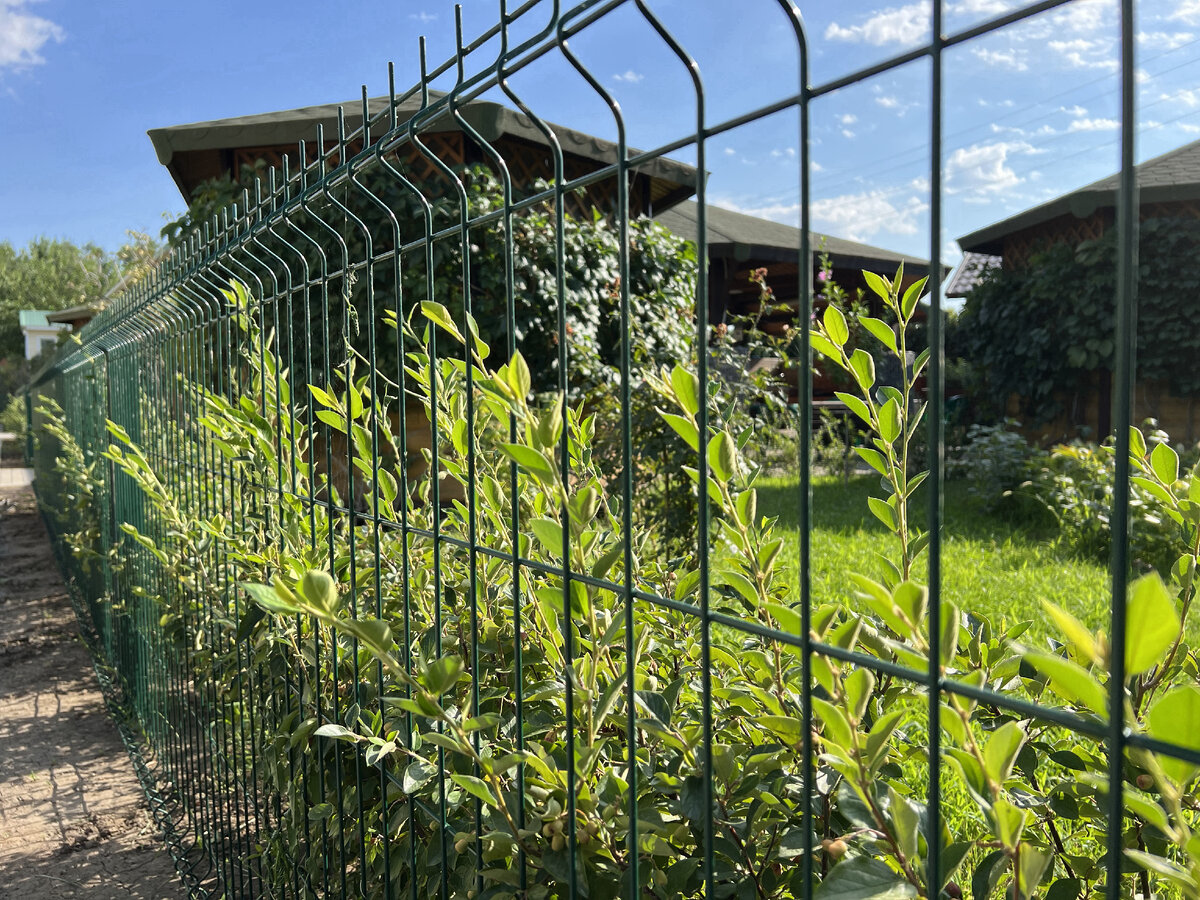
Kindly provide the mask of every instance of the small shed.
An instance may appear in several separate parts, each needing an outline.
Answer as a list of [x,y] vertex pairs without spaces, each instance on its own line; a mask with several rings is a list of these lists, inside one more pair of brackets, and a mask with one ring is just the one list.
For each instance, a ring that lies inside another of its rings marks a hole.
[[46,352],[51,352],[57,347],[60,334],[70,331],[70,326],[56,321],[50,321],[49,317],[54,313],[46,310],[20,310],[18,314],[19,323],[24,339],[24,347],[25,359],[31,360]]
[[[964,296],[969,307],[972,288],[988,269],[999,267],[1016,270],[1026,266],[1038,251],[1063,242],[1075,246],[1101,237],[1115,227],[1119,174],[1114,174],[957,239],[965,257],[951,280],[949,296]],[[1200,141],[1194,141],[1135,166],[1140,218],[1200,218]],[[1055,439],[1075,437],[1082,428],[1102,437],[1112,431],[1112,372],[1098,369],[1084,378],[1084,386],[1070,398],[1064,398],[1067,412],[1057,420],[1036,429],[1037,436]],[[1161,383],[1139,379],[1134,392],[1134,422],[1153,417],[1173,436],[1193,442],[1198,436],[1196,398],[1175,396]],[[1020,408],[1020,397],[1008,398],[1009,413],[1016,414]],[[1063,303],[1071,302],[1070,285],[1064,285]]]

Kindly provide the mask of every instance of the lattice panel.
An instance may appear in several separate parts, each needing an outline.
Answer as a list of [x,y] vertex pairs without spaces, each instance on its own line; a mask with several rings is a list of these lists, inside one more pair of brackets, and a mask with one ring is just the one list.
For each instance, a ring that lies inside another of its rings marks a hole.
[[1050,221],[1014,234],[1005,238],[1003,256],[1006,264],[1018,267],[1026,265],[1033,254],[1050,246],[1065,242],[1073,245],[1100,238],[1108,227],[1111,216],[1108,212],[1099,211],[1085,218],[1079,218],[1069,215],[1061,216]]

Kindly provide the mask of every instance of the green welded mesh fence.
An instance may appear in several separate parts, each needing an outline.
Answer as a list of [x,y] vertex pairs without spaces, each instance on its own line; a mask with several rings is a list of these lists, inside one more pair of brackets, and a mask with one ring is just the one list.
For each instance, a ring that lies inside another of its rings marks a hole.
[[[800,73],[794,93],[718,120],[707,111],[703,71],[643,0],[598,0],[567,9],[537,3],[502,13],[492,30],[437,68],[412,90],[346,110],[184,241],[152,276],[110,304],[30,387],[39,433],[37,489],[101,658],[142,731],[155,803],[189,887],[199,896],[546,897],[885,897],[1181,894],[1199,893],[1191,777],[1200,761],[1194,671],[1145,624],[1190,603],[1194,554],[1170,583],[1138,581],[1127,607],[1129,478],[1137,474],[1194,521],[1169,460],[1130,437],[1135,259],[1133,2],[1120,4],[1121,155],[1111,622],[1103,641],[1065,619],[1063,640],[1037,651],[943,598],[942,71],[948,51],[1066,4],[1040,2],[946,37],[937,1],[928,45],[824,84],[809,84],[809,44],[798,8],[780,0]],[[798,413],[777,402],[768,429],[796,431],[784,468],[799,474],[788,512],[800,523],[796,548],[755,507],[756,431],[738,418],[746,404],[772,405],[729,377],[710,310],[705,152],[721,135],[786,113],[797,126],[801,227],[788,274],[768,273],[759,302],[790,295],[795,337],[776,353],[805,361],[815,349],[847,370],[848,407],[870,434],[862,457],[884,476],[880,541],[890,569],[851,598],[820,596],[812,585],[811,367],[793,364]],[[930,278],[868,279],[879,315],[865,326],[904,363],[917,295],[927,295],[928,347],[892,386],[876,386],[871,357],[847,343],[845,318],[814,306],[813,246],[809,230],[809,106],[825,96],[914,63],[929,75]],[[630,148],[621,109],[570,45],[615,12],[637,16],[691,79],[694,126],[651,151]],[[581,156],[577,139],[527,106],[511,77],[551,55],[571,67],[610,110],[617,139]],[[687,243],[644,219],[673,187],[695,194],[695,232]],[[519,140],[476,112],[484,92],[503,95]]]

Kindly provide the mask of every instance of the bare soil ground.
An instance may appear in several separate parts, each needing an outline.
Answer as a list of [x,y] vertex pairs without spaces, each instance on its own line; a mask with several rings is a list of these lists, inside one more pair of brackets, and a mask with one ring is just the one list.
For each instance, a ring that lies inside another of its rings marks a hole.
[[79,640],[76,621],[30,489],[0,486],[0,900],[50,900],[54,898],[88,898],[94,900],[158,900],[185,896],[169,856],[160,842],[125,748],[107,712],[87,651]]

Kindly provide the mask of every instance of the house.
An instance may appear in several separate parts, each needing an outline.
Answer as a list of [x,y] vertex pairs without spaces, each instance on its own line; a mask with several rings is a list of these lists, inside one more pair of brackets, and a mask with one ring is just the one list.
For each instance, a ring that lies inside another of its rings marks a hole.
[[[708,290],[709,321],[715,324],[752,316],[757,319],[757,327],[770,334],[781,335],[794,326],[799,303],[798,258],[802,231],[797,227],[709,205],[706,211],[705,226],[709,257]],[[891,278],[903,263],[905,288],[929,273],[929,261],[815,232],[810,235],[814,277],[814,308],[819,312],[824,305],[817,276],[819,256],[826,254],[830,263],[832,279],[852,296],[861,289],[865,301],[875,306],[873,314],[881,315],[880,302],[867,287],[862,273],[864,269]],[[654,216],[657,221],[678,235],[694,242],[698,235],[698,203],[688,200]],[[751,273],[765,268],[765,281],[772,289],[778,310],[759,317],[759,287],[750,281]],[[834,379],[819,371],[813,382],[814,399],[827,402],[837,387]],[[795,368],[786,368],[790,402],[797,402]],[[923,320],[923,307],[916,313],[919,321]]]
[[[1119,175],[1114,174],[957,239],[965,256],[948,284],[948,296],[969,298],[976,283],[991,268],[1019,269],[1026,266],[1037,251],[1063,242],[1073,246],[1099,238],[1115,228]],[[1186,217],[1200,220],[1200,141],[1195,141],[1135,166],[1140,220]],[[1077,436],[1082,428],[1098,436],[1111,432],[1112,372],[1099,369],[1089,374],[1074,395],[1063,398],[1065,411],[1059,418],[1036,429],[1038,435],[1056,439]],[[1196,396],[1176,396],[1166,383],[1141,379],[1135,384],[1133,421],[1153,417],[1172,435],[1194,442],[1200,434],[1196,420]],[[1008,398],[1009,411],[1014,414],[1020,409],[1020,397]],[[1063,285],[1064,300],[1069,300],[1071,285]]]
[[60,335],[70,331],[70,325],[48,319],[54,313],[44,310],[20,310],[18,314],[19,323],[24,339],[25,360],[33,360],[43,353],[52,351],[57,347]]

